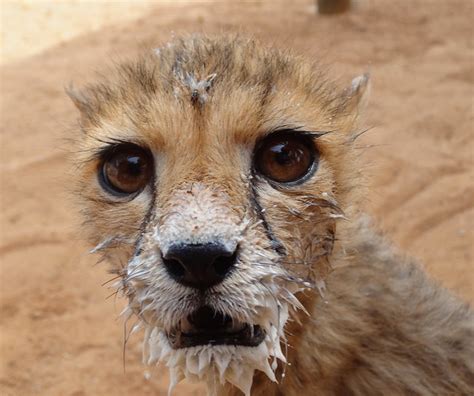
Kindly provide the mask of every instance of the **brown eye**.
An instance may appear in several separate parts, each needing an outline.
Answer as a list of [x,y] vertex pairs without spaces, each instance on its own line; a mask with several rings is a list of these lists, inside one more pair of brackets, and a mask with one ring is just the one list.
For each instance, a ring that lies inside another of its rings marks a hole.
[[257,171],[269,179],[281,183],[287,183],[299,181],[314,170],[317,164],[318,154],[311,138],[305,135],[294,133],[279,133],[277,132],[263,140],[256,152],[255,157],[255,166]]
[[123,144],[111,148],[105,155],[102,167],[100,180],[103,187],[109,192],[116,195],[129,195],[143,190],[150,180],[153,172],[153,163],[151,154],[138,146],[131,144]]

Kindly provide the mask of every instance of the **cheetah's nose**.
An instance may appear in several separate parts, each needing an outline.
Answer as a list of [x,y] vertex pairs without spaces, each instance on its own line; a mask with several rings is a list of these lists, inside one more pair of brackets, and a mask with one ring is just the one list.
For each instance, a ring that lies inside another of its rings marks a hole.
[[163,256],[163,261],[166,268],[171,277],[181,284],[191,287],[203,290],[220,283],[228,274],[235,264],[237,256],[237,248],[233,251],[229,250],[226,246],[220,243],[208,243],[206,244],[177,244],[170,247]]

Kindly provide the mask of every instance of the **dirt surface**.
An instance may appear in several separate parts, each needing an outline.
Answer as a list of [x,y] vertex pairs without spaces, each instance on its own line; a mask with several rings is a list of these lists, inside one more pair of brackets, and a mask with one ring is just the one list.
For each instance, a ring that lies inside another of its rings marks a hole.
[[[94,265],[95,258],[86,254],[88,248],[82,242],[68,189],[73,172],[68,164],[68,134],[74,133],[76,112],[62,90],[71,80],[79,84],[93,77],[93,71],[105,65],[109,59],[132,55],[142,46],[164,44],[175,33],[200,31],[211,32],[235,31],[250,32],[266,41],[289,47],[333,65],[330,73],[348,84],[351,77],[367,70],[371,71],[373,86],[366,123],[375,127],[360,140],[360,152],[367,160],[367,170],[372,176],[372,187],[367,199],[367,209],[397,245],[421,260],[432,276],[467,300],[474,301],[472,262],[473,258],[473,58],[472,1],[425,1],[359,0],[357,8],[348,14],[323,18],[315,14],[314,2],[301,0],[285,3],[273,1],[241,5],[231,2],[161,5],[139,21],[115,26],[74,39],[33,57],[1,67],[1,236],[0,395],[166,395],[167,375],[158,368],[150,381],[144,378],[138,336],[132,337],[123,356],[123,322],[117,318],[124,301],[108,296],[114,291],[101,285],[109,279],[106,264]],[[179,385],[176,395],[202,394],[202,390],[190,385]]]
[[0,64],[18,60],[38,53],[52,46],[66,41],[86,32],[97,30],[120,22],[131,21],[146,14],[152,8],[164,3],[189,2],[185,0],[135,0],[131,1],[89,0],[5,0],[0,3],[0,16],[1,20],[0,27]]

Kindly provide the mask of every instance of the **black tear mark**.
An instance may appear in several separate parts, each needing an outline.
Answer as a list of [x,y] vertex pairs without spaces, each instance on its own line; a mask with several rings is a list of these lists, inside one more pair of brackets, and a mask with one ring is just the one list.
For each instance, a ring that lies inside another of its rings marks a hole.
[[254,185],[252,185],[250,189],[250,202],[260,220],[261,220],[265,230],[265,232],[269,240],[270,240],[271,246],[275,252],[281,256],[286,256],[287,252],[285,248],[281,242],[277,238],[274,234],[264,215],[264,211],[259,202],[257,197],[258,195]]
[[141,244],[142,241],[147,229],[150,222],[153,217],[154,210],[156,205],[156,189],[155,182],[157,178],[153,177],[151,185],[152,193],[151,199],[151,203],[146,214],[145,215],[139,229],[139,234],[136,240],[135,245],[135,251],[134,255],[135,257],[139,256],[142,252],[143,248]]

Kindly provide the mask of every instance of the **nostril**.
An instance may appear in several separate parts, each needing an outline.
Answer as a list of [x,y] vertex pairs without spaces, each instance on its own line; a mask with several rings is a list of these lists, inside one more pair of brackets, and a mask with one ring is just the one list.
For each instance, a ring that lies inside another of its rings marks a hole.
[[171,258],[167,259],[162,256],[163,263],[170,274],[175,277],[180,278],[184,276],[186,271],[182,264],[177,260]]
[[213,264],[214,269],[215,271],[218,275],[223,276],[227,275],[231,269],[234,265],[237,259],[237,249],[236,249],[233,254],[227,255],[223,255],[216,258]]

